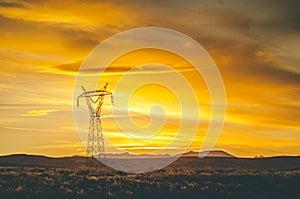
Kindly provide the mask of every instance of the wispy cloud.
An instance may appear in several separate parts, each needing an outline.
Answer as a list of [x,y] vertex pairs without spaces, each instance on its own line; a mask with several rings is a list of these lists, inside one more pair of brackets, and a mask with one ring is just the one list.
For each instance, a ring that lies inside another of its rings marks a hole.
[[29,117],[33,116],[35,117],[38,116],[43,116],[48,114],[49,113],[57,111],[58,110],[50,109],[47,109],[43,110],[32,110],[22,115],[25,116],[31,116]]
[[11,8],[22,8],[22,9],[26,8],[23,4],[16,2],[3,1],[1,2],[0,3],[0,7]]

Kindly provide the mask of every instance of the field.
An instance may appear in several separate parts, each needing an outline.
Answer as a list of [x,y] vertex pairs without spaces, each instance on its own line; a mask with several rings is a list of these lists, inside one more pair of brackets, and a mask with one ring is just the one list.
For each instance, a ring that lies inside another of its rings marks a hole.
[[[262,198],[295,198],[300,195],[299,187],[300,183],[300,158],[277,158],[262,160],[256,159],[250,160],[248,159],[214,158],[199,160],[195,158],[182,158],[164,169],[153,172],[137,174],[131,174],[113,170],[103,166],[101,166],[96,169],[88,169],[84,167],[66,167],[61,165],[55,166],[35,166],[24,164],[14,164],[8,161],[2,161],[0,172],[0,198],[101,198],[200,198],[220,198],[227,199],[241,198],[245,199]],[[70,159],[64,161],[70,163]]]

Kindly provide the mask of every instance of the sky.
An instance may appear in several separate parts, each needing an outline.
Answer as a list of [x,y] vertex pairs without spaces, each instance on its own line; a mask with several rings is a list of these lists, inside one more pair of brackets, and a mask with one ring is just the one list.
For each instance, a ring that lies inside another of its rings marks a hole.
[[[240,157],[288,155],[299,155],[300,151],[300,56],[299,52],[300,40],[300,23],[299,2],[290,0],[286,1],[230,0],[207,1],[201,0],[173,1],[169,0],[111,1],[35,1],[0,1],[0,69],[1,73],[0,86],[0,155],[19,153],[38,154],[57,157],[76,155],[85,155],[85,150],[74,122],[72,109],[74,84],[81,64],[93,49],[104,40],[118,33],[135,28],[146,27],[160,27],[172,29],[185,34],[197,41],[204,47],[218,67],[226,88],[227,111],[224,127],[214,149],[221,149]],[[150,153],[170,142],[174,137],[178,128],[178,117],[180,110],[177,97],[165,88],[154,85],[149,85],[138,90],[132,97],[129,104],[133,122],[137,125],[144,127],[151,122],[149,112],[151,105],[159,103],[165,108],[167,118],[166,124],[155,138],[148,140],[138,140],[123,133],[114,123],[111,112],[111,105],[109,98],[105,100],[103,114],[103,131],[113,144],[127,152],[136,153]],[[203,80],[195,71],[192,65],[181,57],[165,51],[146,49],[128,53],[115,60],[103,80],[110,82],[108,89],[113,91],[116,83],[125,72],[141,64],[154,63],[161,63],[175,68],[189,81],[199,99],[199,103],[192,106],[199,108],[201,115],[196,137],[186,150],[199,151],[203,138],[208,127],[211,111],[209,107],[209,94]],[[186,147],[187,144],[183,136],[179,143],[167,151],[171,154],[176,153],[179,148]],[[152,75],[170,78],[170,73],[162,74],[160,70],[153,69]],[[135,81],[130,81],[127,86],[134,85]],[[136,74],[137,79],[146,74]],[[178,84],[170,80],[170,84]],[[152,71],[148,69],[147,76]]]

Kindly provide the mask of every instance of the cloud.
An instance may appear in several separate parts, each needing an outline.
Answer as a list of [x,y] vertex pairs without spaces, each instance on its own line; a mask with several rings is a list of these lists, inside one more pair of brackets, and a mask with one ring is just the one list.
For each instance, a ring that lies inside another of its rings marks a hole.
[[[79,70],[83,60],[81,60],[75,62],[57,65],[55,66],[48,66],[46,67],[42,70],[39,72],[49,72],[59,74],[75,75],[74,76],[78,75]],[[93,75],[94,74],[101,72],[115,73],[119,74],[127,71],[131,69],[130,67],[124,66],[118,66],[106,68],[107,69],[99,67],[97,68],[98,67],[86,69],[81,69],[81,74]]]
[[[49,130],[48,129],[30,128],[17,127],[13,126],[1,126],[1,128],[7,129],[20,131],[25,132],[23,131],[38,132],[49,132]],[[53,130],[53,129],[50,131],[55,132],[62,132],[62,130]]]
[[43,110],[32,110],[22,115],[25,116],[43,116],[48,114],[49,113],[57,111],[57,110],[50,109],[47,109]]
[[11,8],[26,8],[23,4],[15,2],[10,2],[2,1],[4,2],[0,2],[0,7]]
[[170,73],[174,72],[174,71],[161,65],[166,65],[174,68],[179,72],[188,72],[196,70],[187,61],[180,57],[176,55],[162,50],[152,49],[143,49],[141,50],[136,50],[125,54],[115,60],[106,68],[103,66],[97,66],[97,63],[93,66],[86,68],[80,68],[84,60],[81,60],[69,63],[52,66],[46,66],[39,72],[48,72],[57,74],[76,75],[96,75],[103,72],[105,73],[102,75],[113,76],[119,76],[123,75],[130,70],[130,74],[134,75],[147,74],[153,74]]
[[[69,1],[65,1],[57,3],[53,3],[52,1],[35,2],[29,1],[23,1],[21,5],[25,5],[27,9],[23,9],[20,7],[12,6],[8,6],[3,9],[0,8],[0,14],[6,18],[17,19],[25,21],[38,22],[48,24],[53,24],[58,26],[62,26],[61,25],[73,28],[82,29],[88,31],[94,31],[95,26],[101,27],[106,26],[107,28],[111,27],[115,27],[115,23],[119,27],[125,27],[135,22],[134,19],[134,13],[130,13],[129,7],[125,5],[119,6],[121,5],[105,2],[93,2],[85,3]],[[13,4],[4,4],[7,5],[15,5]],[[128,17],[124,17],[125,14]]]
[[[235,59],[241,56],[246,61],[251,60],[254,65],[248,66],[243,66],[243,68],[248,68],[259,73],[265,66],[258,61],[259,67],[254,68],[256,64],[250,59],[255,58],[255,53],[267,49],[267,55],[278,53],[276,49],[280,49],[280,56],[276,56],[275,64],[270,64],[266,67],[274,67],[292,73],[299,72],[299,68],[296,61],[287,63],[287,61],[283,62],[283,60],[289,59],[299,60],[300,56],[294,54],[297,50],[294,46],[295,41],[299,45],[299,36],[293,36],[299,30],[299,13],[297,9],[299,2],[291,0],[286,2],[260,1],[243,1],[243,4],[239,1],[224,1],[224,6],[218,6],[215,1],[208,2],[206,1],[198,1],[174,2],[168,1],[161,3],[154,1],[150,1],[153,3],[144,10],[145,19],[148,19],[147,24],[153,26],[160,26],[174,29],[190,35],[203,45],[208,51],[218,53],[213,58],[218,60],[218,56],[224,55]],[[140,2],[132,5],[136,7],[141,10],[142,4],[149,1]],[[262,71],[261,74],[273,78],[267,71]],[[291,35],[293,43],[289,42]],[[281,79],[276,75],[274,79]]]

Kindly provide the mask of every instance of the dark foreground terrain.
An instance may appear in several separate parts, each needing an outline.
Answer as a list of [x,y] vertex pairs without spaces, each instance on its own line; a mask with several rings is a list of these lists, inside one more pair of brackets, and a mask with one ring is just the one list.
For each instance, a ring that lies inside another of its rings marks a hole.
[[39,156],[16,155],[12,156],[0,157],[0,198],[41,198],[45,199],[50,198],[140,198],[182,198],[186,199],[193,198],[231,199],[238,198],[248,199],[267,198],[297,198],[300,194],[300,157],[282,157],[259,159],[215,158],[208,158],[200,159],[196,157],[185,157],[181,158],[168,167],[158,171],[148,173],[136,174],[130,174],[116,171],[101,165],[96,169],[88,169],[83,164],[83,158],[79,157],[75,157],[55,159]]

